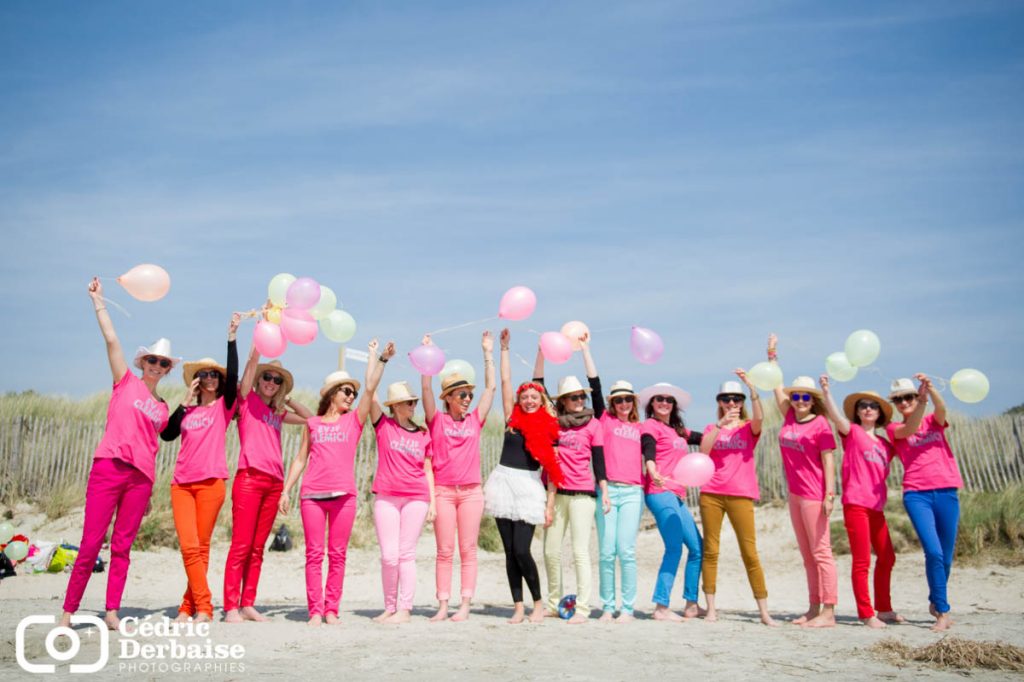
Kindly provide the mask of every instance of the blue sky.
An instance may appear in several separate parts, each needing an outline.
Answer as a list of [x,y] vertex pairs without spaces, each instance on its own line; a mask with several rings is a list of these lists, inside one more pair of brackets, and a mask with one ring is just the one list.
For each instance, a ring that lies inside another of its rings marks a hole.
[[[762,360],[766,333],[777,331],[786,377],[818,372],[853,329],[872,328],[883,340],[877,368],[838,389],[885,388],[888,378],[923,371],[945,378],[964,366],[981,369],[993,383],[987,401],[957,410],[988,415],[1022,402],[1024,175],[1024,6],[1014,2],[757,2],[282,3],[6,2],[0,5],[0,202],[3,353],[9,360],[0,388],[86,395],[109,385],[103,347],[84,288],[91,275],[117,275],[139,262],[159,262],[174,281],[167,299],[143,305],[107,281],[108,295],[132,311],[113,318],[126,349],[167,335],[186,358],[220,354],[229,311],[259,305],[270,277],[281,271],[311,276],[332,287],[359,324],[355,348],[372,336],[393,337],[406,352],[423,332],[493,315],[502,292],[516,283],[533,287],[540,301],[534,318],[513,325],[513,349],[530,359],[539,332],[579,318],[596,330],[640,324],[660,332],[668,349],[659,365],[643,366],[629,356],[627,329],[594,334],[593,350],[604,380],[673,381],[695,394],[690,421],[708,421],[716,388],[733,367]],[[283,356],[302,386],[315,387],[333,367],[338,349],[322,338]],[[442,348],[479,366],[479,325],[437,337]],[[583,370],[578,357],[548,369],[551,378]],[[414,378],[409,367],[398,365],[385,378]]]

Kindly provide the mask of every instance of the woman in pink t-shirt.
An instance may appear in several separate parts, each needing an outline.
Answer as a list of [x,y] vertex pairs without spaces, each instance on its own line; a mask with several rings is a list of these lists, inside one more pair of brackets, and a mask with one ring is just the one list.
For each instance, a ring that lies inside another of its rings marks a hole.
[[[893,408],[877,393],[870,391],[854,393],[847,397],[840,412],[832,396],[828,375],[822,375],[819,380],[824,396],[824,403],[829,417],[842,439],[843,457],[841,466],[843,515],[852,554],[851,580],[859,617],[867,627],[879,629],[904,620],[893,608],[891,602],[891,574],[896,558],[884,512],[887,496],[886,481],[894,452],[890,443],[875,432],[890,422]],[[868,580],[872,549],[877,557],[873,581],[875,594],[873,608]]]
[[[480,441],[482,429],[493,403],[496,389],[492,334],[486,330],[481,339],[484,361],[485,387],[476,410],[470,411],[475,385],[457,373],[443,378],[439,397],[443,403],[444,412],[437,412],[430,376],[422,375],[421,379],[425,419],[431,435],[433,455],[431,463],[434,475],[437,509],[434,527],[437,549],[437,557],[435,571],[438,611],[430,620],[439,621],[448,619],[448,605],[451,594],[454,549],[457,529],[461,569],[461,604],[452,621],[463,621],[469,617],[471,601],[475,591],[477,572],[477,543],[484,506],[484,497],[481,485]],[[423,343],[431,343],[428,335]]]
[[213,615],[212,595],[207,578],[210,541],[226,493],[224,481],[228,478],[225,440],[226,431],[235,413],[238,377],[238,358],[235,338],[241,315],[234,313],[229,324],[226,368],[210,358],[184,364],[184,379],[189,392],[171,417],[160,438],[171,442],[180,436],[181,444],[170,492],[173,515],[187,579],[187,587],[176,619],[183,622],[194,616],[198,621],[210,622]]
[[[375,618],[377,622],[398,624],[410,622],[416,583],[416,544],[425,522],[433,520],[436,514],[431,438],[426,428],[414,423],[413,418],[419,398],[412,393],[405,381],[390,384],[384,406],[389,408],[390,415],[385,415],[380,404],[375,401],[371,407],[371,420],[374,425],[377,443],[377,467],[373,482],[375,527],[381,551],[381,566],[384,597],[384,611]],[[384,364],[389,360],[394,349],[391,345],[378,359]]]
[[757,551],[754,518],[754,502],[760,498],[754,453],[762,429],[763,411],[759,395],[743,369],[736,369],[735,373],[751,392],[752,417],[747,414],[743,389],[737,381],[727,381],[722,384],[716,397],[718,421],[705,427],[700,449],[714,461],[715,471],[711,479],[700,490],[700,510],[704,534],[704,552],[702,568],[703,586],[707,601],[706,621],[718,620],[715,602],[721,524],[726,515],[736,534],[742,559],[763,625],[777,626],[767,609],[767,592],[764,574]]
[[[289,492],[301,475],[301,512],[306,550],[305,571],[309,625],[316,626],[340,623],[338,616],[345,574],[347,550],[357,509],[357,491],[355,481],[355,458],[363,428],[383,372],[383,363],[367,363],[364,393],[353,411],[360,389],[360,382],[343,370],[333,372],[325,378],[316,415],[307,420],[297,455],[290,466],[279,503],[279,514],[286,515],[291,510]],[[325,588],[322,577],[325,533],[327,537],[328,572]],[[379,344],[375,338],[368,345],[368,356],[376,359]],[[393,343],[389,343],[385,351],[388,358],[394,353]]]
[[262,565],[264,549],[276,516],[284,478],[281,434],[282,424],[305,425],[307,418],[313,416],[310,409],[288,398],[293,386],[293,376],[276,360],[261,365],[259,351],[253,346],[239,388],[238,422],[240,449],[237,472],[232,487],[232,539],[225,566],[224,587],[225,622],[260,621],[268,620],[254,606]]
[[103,437],[95,452],[87,486],[84,526],[77,559],[69,579],[60,624],[67,627],[78,608],[112,519],[114,523],[110,543],[105,622],[110,629],[116,630],[119,624],[118,614],[128,571],[130,550],[151,496],[159,434],[168,422],[168,407],[156,391],[158,383],[180,359],[170,355],[170,341],[161,338],[149,348],[140,347],[134,358],[134,365],[143,372],[141,378],[130,372],[103,297],[103,288],[97,277],[87,287],[106,346],[107,356],[114,384],[107,413],[107,421]]

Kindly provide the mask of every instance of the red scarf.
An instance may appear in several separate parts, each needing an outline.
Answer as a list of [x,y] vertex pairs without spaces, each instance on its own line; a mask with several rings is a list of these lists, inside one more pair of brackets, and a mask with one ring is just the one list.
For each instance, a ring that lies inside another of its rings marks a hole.
[[564,478],[558,459],[554,443],[557,443],[559,435],[559,426],[556,418],[547,412],[543,407],[531,413],[525,413],[517,403],[513,409],[513,413],[508,425],[523,434],[527,451],[536,460],[541,464],[553,484],[558,488],[562,485]]

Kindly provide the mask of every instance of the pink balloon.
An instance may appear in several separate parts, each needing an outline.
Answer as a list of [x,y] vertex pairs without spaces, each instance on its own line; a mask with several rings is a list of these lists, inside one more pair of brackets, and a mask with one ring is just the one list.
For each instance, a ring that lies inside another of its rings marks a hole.
[[321,295],[320,285],[314,279],[307,277],[300,277],[293,282],[288,288],[286,294],[286,300],[288,308],[307,310],[317,304]]
[[253,335],[253,341],[254,345],[260,354],[265,357],[272,358],[280,356],[285,350],[287,346],[287,341],[279,325],[273,323],[265,320],[261,320],[256,324]]
[[134,267],[115,280],[132,296],[140,301],[151,302],[163,298],[168,292],[170,288],[170,276],[162,267],[151,264],[142,264]]
[[708,455],[699,452],[688,454],[682,457],[673,471],[672,478],[679,483],[688,487],[699,487],[707,483],[713,476],[715,469],[713,461]]
[[316,337],[318,330],[318,324],[307,310],[288,308],[281,310],[281,318],[280,327],[287,340],[298,345],[305,345],[311,343]]
[[555,364],[564,364],[572,355],[573,351],[572,342],[565,335],[560,332],[546,332],[541,335],[540,342],[540,346],[543,354],[546,360]]
[[446,361],[445,356],[442,350],[433,344],[420,345],[408,354],[410,361],[413,366],[421,375],[434,376],[440,373],[444,366]]
[[533,313],[536,306],[536,296],[532,290],[524,286],[515,286],[506,291],[499,304],[499,318],[517,321],[525,320]]
[[660,336],[652,330],[646,328],[634,326],[631,333],[630,348],[632,353],[637,360],[645,364],[654,364],[659,360],[664,351],[664,345]]
[[589,335],[589,330],[586,324],[580,321],[571,321],[564,324],[561,329],[561,333],[569,339],[575,352],[581,350],[581,346],[578,339],[585,334]]

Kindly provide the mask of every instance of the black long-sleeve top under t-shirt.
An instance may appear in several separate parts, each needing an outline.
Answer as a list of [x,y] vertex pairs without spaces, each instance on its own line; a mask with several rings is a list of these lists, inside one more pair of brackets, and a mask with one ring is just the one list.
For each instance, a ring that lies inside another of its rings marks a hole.
[[[647,461],[655,461],[656,457],[656,439],[651,434],[643,434],[641,437],[641,446],[645,469]],[[699,431],[694,431],[690,430],[687,435],[687,444],[699,446],[703,437],[703,433]]]
[[[224,387],[223,397],[225,408],[230,410],[237,398],[238,384],[238,358],[236,341],[230,339],[227,343],[227,362],[226,367],[227,375]],[[186,406],[182,403],[170,416],[167,425],[160,435],[161,439],[169,442],[179,438],[181,430],[181,424],[186,412]]]
[[[606,467],[603,446],[592,446],[591,451],[591,456],[593,471],[596,482],[607,481]],[[594,419],[599,419],[605,408],[603,398],[601,391],[600,381],[598,377],[588,378],[588,382],[592,390],[591,396],[594,407]],[[546,386],[542,377],[534,377],[533,381],[544,387],[546,392]],[[598,412],[598,401],[600,401],[600,412]]]

